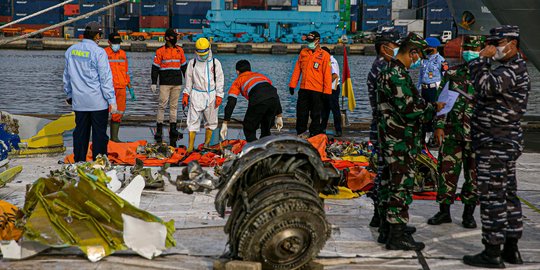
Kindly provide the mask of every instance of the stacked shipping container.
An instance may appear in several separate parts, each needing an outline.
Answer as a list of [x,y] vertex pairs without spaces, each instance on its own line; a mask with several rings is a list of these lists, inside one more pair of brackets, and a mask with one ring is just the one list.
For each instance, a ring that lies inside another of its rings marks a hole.
[[208,21],[206,18],[206,14],[209,9],[211,9],[211,1],[197,1],[175,0],[173,4],[171,22],[171,27],[181,32],[200,31],[203,27],[208,26]]
[[428,1],[426,5],[425,16],[425,37],[440,37],[444,31],[450,31],[454,32],[454,22],[448,6],[446,0],[435,0],[431,1]]
[[164,32],[169,26],[169,0],[154,0],[152,1],[142,1],[140,8],[141,11],[140,16],[139,24],[141,32]]
[[362,31],[377,31],[379,26],[392,26],[391,17],[391,0],[364,0],[362,7],[362,14],[361,18],[362,22]]
[[12,21],[12,1],[10,0],[0,0],[0,25]]

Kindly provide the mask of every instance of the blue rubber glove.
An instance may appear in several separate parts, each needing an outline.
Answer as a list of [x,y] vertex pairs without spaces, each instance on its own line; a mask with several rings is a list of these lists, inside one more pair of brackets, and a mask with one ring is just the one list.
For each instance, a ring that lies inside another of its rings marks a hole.
[[127,89],[129,92],[131,97],[131,101],[135,101],[137,100],[134,92],[133,88],[131,88],[127,87]]

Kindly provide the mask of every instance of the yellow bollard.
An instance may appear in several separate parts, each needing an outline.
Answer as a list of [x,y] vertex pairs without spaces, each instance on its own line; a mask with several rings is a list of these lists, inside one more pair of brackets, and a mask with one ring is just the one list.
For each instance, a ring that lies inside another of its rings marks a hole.
[[164,41],[164,37],[163,36],[159,36],[161,37],[158,37],[158,41],[163,42]]
[[69,34],[65,34],[65,40],[69,40],[70,36]]

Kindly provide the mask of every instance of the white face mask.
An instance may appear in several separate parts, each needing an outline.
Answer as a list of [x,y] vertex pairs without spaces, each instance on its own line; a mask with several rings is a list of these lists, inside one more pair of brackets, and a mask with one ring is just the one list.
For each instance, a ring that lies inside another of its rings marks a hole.
[[504,46],[500,46],[496,47],[497,51],[495,55],[493,57],[494,60],[499,60],[503,59],[506,55],[507,54],[503,52],[508,45],[509,43]]

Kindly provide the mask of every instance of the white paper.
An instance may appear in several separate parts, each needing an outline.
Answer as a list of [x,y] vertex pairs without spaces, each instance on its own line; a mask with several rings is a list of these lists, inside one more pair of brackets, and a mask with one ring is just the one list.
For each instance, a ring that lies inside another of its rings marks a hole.
[[442,102],[446,103],[445,107],[439,112],[438,111],[437,116],[445,115],[446,114],[451,111],[456,101],[459,96],[459,93],[454,91],[449,90],[449,83],[447,83],[444,87],[439,96],[438,102]]

